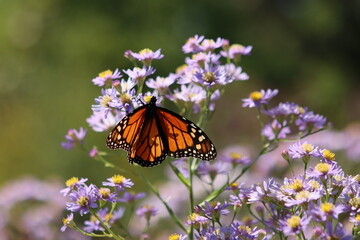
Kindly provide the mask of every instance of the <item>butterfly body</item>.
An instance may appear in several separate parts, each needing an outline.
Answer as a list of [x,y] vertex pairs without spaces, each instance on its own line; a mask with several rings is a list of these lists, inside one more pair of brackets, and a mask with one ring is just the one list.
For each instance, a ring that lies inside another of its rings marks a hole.
[[109,135],[107,142],[107,146],[112,149],[123,149],[127,151],[130,164],[134,162],[144,167],[151,167],[160,163],[165,159],[167,155],[178,158],[183,157],[188,157],[192,156],[204,160],[210,160],[215,159],[216,155],[215,147],[211,141],[203,131],[191,121],[171,111],[161,107],[156,106],[156,98],[152,97],[151,102],[136,109],[123,118],[115,127]]

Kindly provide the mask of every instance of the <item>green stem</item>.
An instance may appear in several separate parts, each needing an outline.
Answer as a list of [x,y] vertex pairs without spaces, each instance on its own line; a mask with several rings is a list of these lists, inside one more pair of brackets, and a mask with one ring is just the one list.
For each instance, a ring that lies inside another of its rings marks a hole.
[[[188,161],[189,175],[189,192],[190,210],[190,214],[192,214],[194,210],[194,203],[193,186],[193,173],[194,175],[193,166],[193,161],[195,161],[195,159],[194,158],[190,158]],[[191,223],[190,228],[188,233],[189,239],[189,240],[193,240],[193,226]]]
[[94,210],[90,209],[90,213],[94,216],[96,217],[96,218],[101,224],[108,232],[111,236],[112,237],[117,240],[124,240],[126,239],[122,237],[115,234],[107,225],[96,213]]
[[73,227],[73,228],[81,233],[81,234],[92,237],[113,237],[109,234],[102,234],[88,233],[84,231],[76,226]]

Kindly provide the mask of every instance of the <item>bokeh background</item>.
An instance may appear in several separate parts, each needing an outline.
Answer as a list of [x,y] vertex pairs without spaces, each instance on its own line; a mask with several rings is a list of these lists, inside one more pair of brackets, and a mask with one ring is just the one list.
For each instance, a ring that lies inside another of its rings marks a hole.
[[[258,144],[260,129],[255,119],[255,111],[241,108],[241,98],[246,98],[249,92],[263,88],[278,88],[280,92],[277,101],[293,101],[310,108],[328,118],[336,129],[344,129],[348,124],[358,121],[360,116],[360,73],[359,69],[360,47],[360,1],[314,0],[291,1],[281,0],[201,0],[197,1],[179,0],[133,0],[81,1],[59,0],[1,0],[0,12],[0,184],[19,177],[31,175],[44,179],[51,177],[66,179],[73,176],[86,177],[96,182],[114,174],[114,170],[105,168],[78,149],[67,151],[59,146],[68,129],[86,126],[85,119],[91,115],[91,106],[101,90],[90,82],[102,70],[120,68],[130,68],[131,64],[122,56],[125,50],[139,51],[144,48],[161,49],[166,58],[155,62],[156,75],[165,76],[184,62],[185,55],[180,50],[187,38],[197,34],[212,38],[223,37],[234,43],[253,46],[252,56],[244,57],[241,66],[250,76],[250,81],[234,83],[217,103],[217,109],[207,131],[219,149],[228,145],[244,142]],[[100,150],[105,149],[106,133],[95,133],[90,130],[86,142],[87,148],[97,144]],[[125,169],[131,167],[123,156],[111,160]],[[165,167],[161,167],[145,170],[146,174],[160,176]]]

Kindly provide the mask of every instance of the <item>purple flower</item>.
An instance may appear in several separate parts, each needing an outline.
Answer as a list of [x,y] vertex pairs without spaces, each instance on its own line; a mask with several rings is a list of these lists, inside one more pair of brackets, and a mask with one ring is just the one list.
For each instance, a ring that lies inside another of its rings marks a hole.
[[248,80],[249,78],[248,74],[244,72],[242,72],[242,68],[237,66],[234,64],[233,63],[229,63],[229,64],[219,66],[220,70],[226,73],[230,80],[229,83],[235,81],[241,81]]
[[200,176],[209,175],[212,180],[214,180],[217,175],[220,174],[227,174],[229,171],[228,166],[222,162],[218,161],[213,163],[202,161],[199,165],[197,169],[197,172]]
[[94,112],[93,115],[86,119],[87,122],[92,129],[96,132],[105,132],[109,131],[114,128],[117,122],[125,116],[126,112],[121,111],[117,111],[113,114],[110,110],[106,118],[103,112]]
[[205,68],[201,68],[197,70],[192,79],[194,82],[205,86],[209,88],[215,86],[222,86],[227,84],[231,82],[232,79],[228,76],[224,70],[218,66],[214,66],[206,65]]
[[81,178],[80,181],[77,177],[73,177],[69,179],[65,182],[65,185],[68,186],[59,192],[65,196],[67,196],[68,195],[70,191],[78,189],[79,187],[83,187],[86,186],[85,182],[89,179],[85,178]]
[[289,147],[289,151],[288,151],[291,158],[307,158],[311,156],[316,157],[321,157],[321,154],[319,149],[311,144],[307,143],[307,141],[301,142],[301,141],[299,142],[294,144]]
[[338,222],[334,228],[332,221],[328,221],[325,225],[326,225],[326,232],[324,237],[319,239],[324,240],[330,239],[345,240],[352,240],[353,238],[352,236],[348,235],[346,235],[345,230],[345,229],[342,223]]
[[323,163],[318,163],[313,170],[311,167],[307,172],[307,176],[317,178],[323,179],[327,179],[329,176],[333,176],[344,173],[343,172],[341,168],[341,167],[334,163],[333,164]]
[[200,45],[204,38],[204,36],[200,36],[196,35],[194,37],[190,37],[182,47],[183,52],[186,53],[197,53],[202,51],[202,47]]
[[204,39],[201,43],[201,47],[202,51],[209,52],[210,52],[218,48],[221,48],[224,42],[224,39],[220,38],[217,38],[215,42],[213,39]]
[[255,91],[251,93],[250,92],[249,98],[248,98],[241,100],[244,102],[242,106],[245,107],[253,108],[254,107],[260,108],[261,104],[263,104],[267,105],[269,100],[270,100],[279,93],[277,89],[273,90],[269,89],[268,90],[264,91],[266,90]]
[[262,110],[263,113],[272,117],[281,116],[279,115],[286,116],[293,114],[297,115],[305,113],[306,109],[305,109],[294,103],[290,102],[285,102],[287,103],[279,103],[278,106],[275,107],[271,109],[266,110]]
[[184,104],[192,104],[194,113],[195,113],[199,112],[200,106],[205,99],[206,97],[206,91],[201,87],[197,85],[193,84],[188,84],[190,85],[181,85],[180,87],[180,91],[179,89],[175,89],[173,93],[174,94],[166,95],[166,96],[169,100],[173,101],[179,105],[181,106]]
[[297,193],[294,196],[286,198],[280,198],[285,202],[285,206],[290,207],[294,206],[295,205],[300,205],[305,204],[305,205],[312,201],[320,199],[321,195],[320,191],[312,191],[304,190]]
[[247,165],[251,162],[251,158],[248,155],[247,150],[241,147],[237,146],[232,146],[227,148],[226,148],[220,156],[220,160],[227,163],[231,163],[232,165],[236,165],[240,164],[243,165]]
[[230,205],[230,204],[226,202],[223,204],[219,203],[221,202],[215,202],[215,201],[208,203],[210,202],[205,201],[205,205],[201,207],[200,207],[202,212],[207,218],[212,219],[219,220],[220,216],[222,215],[226,215],[231,212],[226,208]]
[[235,60],[239,59],[240,56],[245,55],[250,55],[251,49],[252,51],[252,46],[246,46],[246,47],[240,44],[232,44],[229,48],[227,52],[225,51],[220,51],[221,55],[227,58],[227,57],[231,59],[235,59]]
[[266,137],[269,140],[274,140],[275,138],[280,139],[286,138],[287,135],[291,132],[290,127],[287,127],[287,122],[285,121],[280,124],[275,118],[271,123],[267,123],[262,130],[262,135]]
[[63,221],[63,225],[60,230],[62,231],[60,232],[64,232],[68,226],[72,224],[73,220],[73,213],[71,213],[66,217],[68,218],[63,218],[62,223]]
[[300,128],[298,129],[302,131],[308,129],[313,129],[313,128],[317,129],[321,129],[324,128],[327,122],[327,119],[323,116],[318,114],[314,114],[314,113],[310,111],[303,114],[299,115],[299,117],[295,122],[295,124]]
[[302,231],[306,230],[307,227],[311,220],[311,217],[309,217],[305,215],[304,216],[300,218],[299,216],[294,215],[284,220],[280,220],[279,222],[281,226],[281,231],[287,236],[299,234]]
[[108,188],[99,188],[97,194],[99,199],[101,199],[101,200],[113,203],[117,201],[119,197],[117,192],[110,192],[112,191]]
[[127,192],[128,191],[124,192],[123,196],[118,199],[119,202],[123,202],[127,203],[132,204],[136,201],[135,200],[143,198],[146,196],[146,193],[144,192],[137,193]]
[[123,108],[123,106],[121,102],[118,98],[119,93],[117,91],[113,86],[111,89],[101,89],[102,95],[97,98],[95,98],[95,102],[98,104],[92,105],[92,110],[95,112],[104,112],[104,115],[106,119],[109,112],[112,108],[115,108],[119,109]]
[[124,72],[125,73],[130,77],[137,83],[142,81],[143,80],[148,76],[154,73],[155,73],[155,69],[151,67],[148,67],[148,68],[144,66],[143,68],[136,67],[133,69],[123,70]]
[[198,52],[200,53],[193,54],[191,58],[186,58],[185,60],[186,64],[194,68],[201,68],[205,66],[205,64],[219,64],[219,59],[221,56],[217,54],[214,54],[210,52],[206,53],[202,52]]
[[89,152],[89,156],[92,158],[96,158],[99,154],[99,152],[97,148],[95,147],[93,147]]
[[107,70],[100,73],[99,74],[97,78],[92,79],[92,82],[96,85],[100,86],[101,87],[105,85],[110,86],[111,86],[112,79],[113,80],[118,79],[122,76],[119,70],[117,69],[116,68],[115,72],[110,71],[112,70]]
[[248,202],[250,203],[254,202],[263,201],[274,199],[276,199],[276,195],[279,190],[279,185],[275,182],[273,178],[271,178],[267,181],[263,181],[262,184],[255,184],[253,187],[253,188],[252,192],[249,193],[249,197]]
[[174,83],[176,79],[178,76],[174,74],[170,74],[169,76],[165,78],[163,77],[156,77],[156,80],[152,79],[149,79],[145,82],[148,87],[157,90],[160,94],[165,95],[169,90],[169,86]]
[[209,222],[209,219],[196,213],[192,213],[189,217],[188,215],[188,220],[186,222],[187,225],[193,225],[195,229],[199,229],[201,225],[205,224]]
[[330,202],[326,202],[324,203],[320,203],[320,207],[319,204],[311,203],[309,209],[309,214],[316,220],[322,222],[324,222],[328,219],[337,219],[339,214],[343,213],[345,209],[344,205],[338,204],[334,205],[334,204]]
[[76,144],[84,144],[83,139],[85,138],[87,131],[87,130],[81,127],[80,128],[78,132],[76,129],[69,129],[66,136],[65,135],[66,142],[62,142],[61,145],[64,148],[68,150],[72,149]]
[[150,205],[145,205],[140,208],[136,210],[136,214],[141,217],[143,217],[148,221],[150,221],[150,219],[152,216],[156,216],[158,211],[152,206]]
[[[108,208],[102,208],[104,209],[99,209],[97,213],[96,213],[101,220],[106,223],[109,228],[111,224],[112,224],[118,219],[120,219],[123,215],[125,210],[124,208],[120,208],[110,213]],[[84,222],[85,227],[84,228],[85,232],[91,233],[97,231],[103,231],[105,230],[102,226],[100,221],[94,216],[91,216],[90,220]]]
[[152,60],[157,59],[161,59],[165,56],[162,54],[161,53],[161,49],[158,49],[158,50],[154,52],[150,49],[146,48],[142,50],[138,53],[135,53],[131,52],[132,57],[139,61],[143,62],[145,64],[143,65],[150,66],[152,61]]
[[185,235],[173,234],[169,236],[169,240],[186,240],[187,236],[188,235]]
[[90,186],[81,186],[76,190],[72,191],[69,195],[70,200],[72,200],[72,202],[67,202],[66,205],[67,210],[69,210],[73,212],[80,212],[80,216],[88,213],[90,208],[97,208],[98,206],[99,205],[95,202],[99,199],[97,197],[96,190],[97,190],[95,186],[91,184]]
[[106,179],[109,181],[101,183],[105,186],[111,186],[116,188],[118,192],[119,191],[122,191],[126,186],[126,188],[130,188],[135,184],[130,180],[132,179],[128,179],[121,175],[114,175],[113,177]]

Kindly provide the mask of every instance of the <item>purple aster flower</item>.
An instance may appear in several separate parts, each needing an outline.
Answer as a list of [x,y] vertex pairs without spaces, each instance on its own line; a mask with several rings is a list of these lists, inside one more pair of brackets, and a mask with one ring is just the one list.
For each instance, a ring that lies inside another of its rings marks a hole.
[[328,177],[337,175],[342,174],[343,174],[341,167],[334,163],[333,164],[323,163],[318,163],[313,170],[311,167],[307,172],[306,171],[307,176],[317,178],[324,179],[328,179]]
[[353,223],[354,223],[355,227],[356,226],[360,225],[360,213],[352,212],[350,214],[349,221]]
[[72,191],[69,195],[70,200],[74,201],[72,202],[67,202],[66,205],[67,210],[69,210],[73,212],[80,212],[80,216],[88,213],[90,208],[97,208],[98,206],[99,205],[95,202],[98,200],[96,192],[96,188],[95,186],[91,184],[90,186],[81,186],[76,190]]
[[266,110],[262,110],[263,113],[269,116],[274,117],[282,115],[283,116],[287,116],[293,114],[297,115],[305,113],[306,109],[307,108],[303,108],[296,104],[291,102],[287,102],[283,103],[280,103],[275,107],[271,109]]
[[116,187],[117,191],[122,191],[126,186],[126,188],[130,188],[135,184],[130,180],[132,179],[128,179],[121,175],[114,175],[113,177],[106,179],[109,181],[101,183],[105,186],[107,186]]
[[205,68],[201,68],[197,70],[192,79],[193,82],[203,85],[209,88],[215,86],[222,86],[230,83],[232,79],[226,74],[223,69],[218,66],[214,65],[215,66],[206,65]]
[[150,205],[145,205],[140,208],[136,210],[136,214],[141,217],[143,217],[149,222],[151,217],[156,216],[158,211],[152,206]]
[[101,89],[102,95],[97,98],[95,98],[95,102],[98,104],[92,105],[92,110],[95,112],[104,112],[104,115],[106,119],[109,112],[112,108],[114,108],[121,109],[123,106],[121,102],[118,98],[119,93],[117,91],[113,86],[111,89]]
[[188,215],[188,220],[186,222],[187,225],[193,225],[196,230],[199,230],[200,228],[203,224],[207,224],[209,221],[209,219],[196,213],[192,213],[189,217]]
[[230,63],[228,64],[227,64],[219,66],[220,69],[226,73],[230,80],[229,82],[237,81],[241,81],[248,80],[249,78],[248,74],[244,72],[242,72],[242,68],[235,65],[236,64]]
[[205,64],[211,64],[209,63],[215,64],[219,64],[219,59],[221,56],[217,54],[214,54],[210,52],[206,53],[202,52],[198,52],[200,53],[193,54],[191,58],[186,58],[185,61],[186,64],[195,68],[201,68],[205,66]]
[[162,95],[164,95],[168,93],[169,91],[169,86],[173,84],[178,77],[176,74],[170,74],[169,76],[165,78],[163,77],[156,77],[156,80],[152,79],[153,78],[149,79],[145,82],[148,87],[156,90]]
[[222,215],[226,215],[231,212],[226,208],[231,204],[224,202],[224,204],[222,204],[219,202],[214,201],[209,203],[210,202],[205,201],[205,205],[201,207],[200,207],[202,211],[207,218],[212,219],[219,220],[220,216]]
[[122,76],[119,70],[117,68],[113,73],[111,70],[107,70],[100,73],[99,74],[97,78],[92,79],[92,82],[96,85],[100,86],[101,87],[106,85],[107,86],[111,86],[112,81],[118,79],[122,77]]
[[285,202],[285,206],[290,207],[297,205],[307,204],[315,200],[319,200],[322,195],[320,191],[314,191],[302,190],[304,191],[297,192],[294,196],[288,197],[280,197],[281,200]]
[[253,108],[254,107],[260,108],[261,104],[263,104],[267,105],[269,100],[270,100],[279,93],[277,89],[273,90],[269,89],[268,90],[264,91],[266,90],[255,91],[251,93],[250,92],[249,98],[243,99],[241,100],[244,102],[242,106],[245,107]]
[[93,147],[89,152],[89,156],[92,158],[97,158],[95,157],[99,156],[99,152],[97,148],[95,147]]
[[274,199],[276,199],[277,192],[280,190],[279,185],[275,182],[273,178],[271,178],[267,181],[263,181],[262,184],[258,183],[253,186],[253,190],[249,193],[249,197],[248,202],[251,203],[260,201],[264,201]]
[[307,158],[311,156],[316,157],[321,157],[321,154],[319,149],[311,144],[307,143],[307,141],[301,142],[301,141],[299,142],[294,144],[289,147],[289,151],[288,151],[291,158]]
[[77,177],[73,177],[69,179],[65,182],[65,185],[68,186],[59,192],[65,196],[67,196],[68,195],[70,191],[78,189],[79,187],[83,187],[86,186],[85,182],[89,179],[85,178],[81,178],[80,181]]
[[334,205],[332,202],[318,203],[316,204],[312,202],[309,207],[309,209],[308,213],[317,221],[324,222],[328,219],[332,218],[333,219],[338,219],[338,215],[344,212],[345,208],[345,206],[338,204]]
[[251,158],[250,158],[247,150],[239,146],[231,146],[227,148],[226,148],[220,156],[220,160],[224,162],[230,163],[234,166],[238,165],[239,164],[243,165],[247,165],[251,162]]
[[197,172],[200,176],[209,175],[213,181],[218,174],[226,175],[229,171],[228,165],[224,164],[224,162],[220,162],[218,161],[213,163],[202,161],[199,165],[197,169]]
[[201,43],[201,47],[202,51],[209,52],[210,52],[218,48],[221,48],[224,42],[224,39],[220,38],[217,38],[215,42],[213,39],[204,39]]
[[161,53],[161,49],[158,49],[158,50],[154,52],[150,49],[146,48],[137,53],[131,53],[131,56],[137,60],[143,62],[144,65],[149,66],[151,65],[152,60],[157,59],[161,59],[165,56],[162,54]]
[[185,53],[197,53],[202,51],[202,47],[200,45],[204,38],[204,36],[200,36],[196,35],[194,37],[190,37],[182,47],[182,51]]
[[231,226],[232,232],[235,238],[231,238],[234,239],[242,239],[251,240],[255,240],[259,239],[258,236],[259,230],[258,232],[257,227],[251,228],[238,222],[231,224]]
[[143,198],[147,195],[146,194],[145,192],[136,193],[130,192],[125,191],[123,194],[123,196],[118,199],[119,202],[123,202],[127,203],[132,204],[136,201],[135,200]]
[[180,91],[179,89],[175,89],[172,95],[166,95],[167,98],[172,101],[176,103],[180,106],[184,104],[188,105],[189,104],[193,104],[193,112],[195,113],[199,112],[200,106],[205,99],[206,97],[206,91],[201,87],[197,85],[193,84],[188,84],[190,85],[181,85],[180,87]]
[[70,226],[73,222],[73,213],[71,213],[65,218],[63,218],[62,223],[63,221],[63,225],[60,230],[62,231],[60,232],[64,232],[68,226]]
[[187,239],[187,235],[183,235],[179,234],[181,235],[175,233],[175,234],[170,235],[168,239],[169,240],[185,240]]
[[325,225],[326,225],[326,232],[325,236],[320,240],[334,239],[339,240],[349,240],[353,239],[353,237],[349,235],[346,235],[345,230],[345,229],[342,223],[338,222],[334,228],[332,221],[328,221]]
[[327,123],[327,119],[323,116],[318,114],[314,114],[314,113],[310,111],[303,114],[299,115],[299,117],[295,122],[295,124],[300,128],[298,129],[302,131],[308,129],[321,129],[325,127]]
[[148,76],[154,73],[155,73],[155,69],[151,67],[145,67],[145,66],[142,68],[136,67],[132,69],[124,70],[122,71],[125,73],[130,77],[137,83],[142,81],[143,80]]
[[69,129],[66,135],[65,136],[66,142],[62,142],[61,145],[64,148],[68,150],[72,149],[76,144],[84,144],[83,139],[85,138],[87,131],[87,130],[81,127],[80,128],[78,132],[76,129]]
[[110,202],[113,203],[118,201],[119,196],[117,192],[110,192],[112,191],[108,188],[99,188],[97,194],[98,194],[98,198],[104,201]]
[[[230,195],[230,204],[236,206],[242,206],[245,202],[245,205],[248,201],[249,196],[252,191],[252,189],[248,187],[244,187],[243,184],[238,185],[238,184],[233,183],[225,190],[231,190],[238,195]],[[237,185],[239,186],[236,186]]]
[[[120,219],[123,215],[125,210],[124,208],[120,208],[110,213],[108,208],[102,208],[104,209],[99,209],[97,213],[96,213],[101,220],[106,223],[109,228],[111,224],[112,224],[118,219]],[[84,228],[85,232],[91,233],[97,231],[103,231],[105,230],[102,226],[100,221],[94,216],[90,216],[90,220],[84,222],[85,227]]]
[[92,129],[96,132],[106,132],[112,130],[118,121],[123,118],[126,114],[126,112],[118,111],[114,113],[110,111],[109,112],[106,119],[104,113],[100,112],[94,112],[93,115],[86,119],[87,122]]
[[283,139],[287,137],[287,135],[291,132],[290,127],[286,127],[287,123],[288,122],[284,121],[280,124],[275,118],[271,123],[268,123],[263,127],[262,132],[261,134],[267,138],[269,140],[274,140],[275,138],[279,139]]
[[229,47],[228,51],[222,51],[220,52],[222,56],[227,57],[225,58],[235,59],[236,62],[242,55],[250,55],[250,53],[253,47],[251,45],[246,47],[240,44],[233,44]]
[[306,230],[306,229],[309,224],[311,220],[311,217],[304,215],[304,216],[300,218],[299,216],[294,215],[284,220],[280,220],[279,222],[281,226],[281,228],[280,230],[287,236],[299,234],[302,231]]

